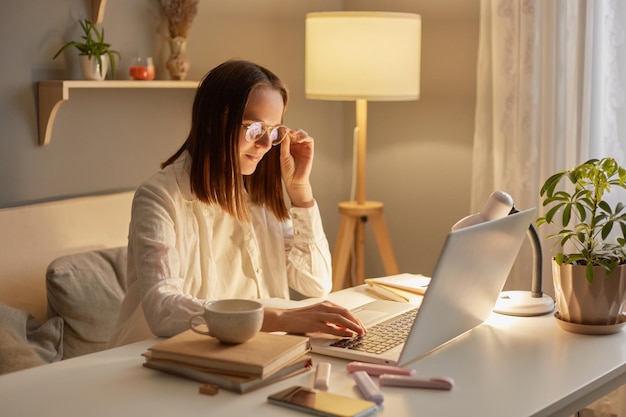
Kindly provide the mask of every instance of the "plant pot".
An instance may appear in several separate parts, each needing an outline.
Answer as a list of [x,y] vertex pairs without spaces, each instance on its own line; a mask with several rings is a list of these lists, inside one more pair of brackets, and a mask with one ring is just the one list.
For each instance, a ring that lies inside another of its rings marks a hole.
[[85,80],[91,80],[100,81],[104,80],[108,71],[109,65],[109,55],[102,55],[101,60],[102,66],[100,63],[95,57],[90,57],[86,55],[79,55],[80,65],[83,76]]
[[594,267],[594,279],[592,283],[588,282],[585,273],[585,266],[566,264],[559,266],[553,258],[552,265],[556,307],[561,320],[569,323],[587,326],[614,326],[619,330],[624,319],[623,313],[626,302],[626,265],[619,265],[612,274],[608,275],[602,267]]

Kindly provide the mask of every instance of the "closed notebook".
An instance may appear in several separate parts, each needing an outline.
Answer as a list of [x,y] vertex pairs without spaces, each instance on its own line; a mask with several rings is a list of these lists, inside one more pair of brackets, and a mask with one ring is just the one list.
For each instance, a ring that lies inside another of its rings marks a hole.
[[143,355],[147,358],[142,366],[173,375],[199,382],[216,385],[224,389],[238,393],[245,393],[261,387],[266,386],[293,376],[297,375],[310,369],[312,365],[311,357],[307,355],[303,355],[264,378],[260,377],[231,375],[192,365],[169,360],[152,358],[151,352],[147,352]]
[[195,333],[190,329],[179,334],[160,342],[149,348],[152,358],[172,360],[234,375],[264,377],[272,373],[310,350],[309,338],[304,336],[289,335],[261,332],[245,343],[232,345],[223,343],[212,337]]
[[374,294],[384,299],[393,301],[411,303],[416,305],[420,305],[423,298],[423,295],[397,288],[389,286],[382,284],[377,284],[375,285],[368,285],[365,289],[366,291]]
[[411,274],[403,273],[405,274],[390,275],[385,277],[375,278],[368,278],[364,280],[369,287],[382,286],[386,289],[395,288],[402,290],[402,293],[407,292],[417,295],[424,295],[430,283],[430,278],[423,275],[415,274]]

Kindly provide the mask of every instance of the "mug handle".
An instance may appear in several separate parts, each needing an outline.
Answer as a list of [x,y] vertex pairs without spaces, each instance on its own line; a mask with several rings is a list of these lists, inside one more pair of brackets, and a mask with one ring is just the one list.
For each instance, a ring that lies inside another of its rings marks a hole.
[[[203,313],[199,313],[191,316],[189,320],[189,323],[191,330],[197,333],[210,336],[210,335],[209,331],[203,331],[196,327],[201,324],[206,324]],[[199,318],[197,317],[201,318],[203,323],[200,323],[193,319]]]

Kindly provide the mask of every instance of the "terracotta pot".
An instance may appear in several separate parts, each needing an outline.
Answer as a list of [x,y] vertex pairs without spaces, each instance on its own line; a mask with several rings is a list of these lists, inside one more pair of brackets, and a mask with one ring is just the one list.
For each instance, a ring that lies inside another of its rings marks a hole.
[[592,283],[588,282],[585,275],[585,267],[576,265],[559,265],[553,260],[552,265],[556,307],[562,320],[572,323],[591,325],[614,325],[620,323],[621,317],[626,301],[626,265],[621,265],[609,276],[602,267],[594,267],[594,279]]

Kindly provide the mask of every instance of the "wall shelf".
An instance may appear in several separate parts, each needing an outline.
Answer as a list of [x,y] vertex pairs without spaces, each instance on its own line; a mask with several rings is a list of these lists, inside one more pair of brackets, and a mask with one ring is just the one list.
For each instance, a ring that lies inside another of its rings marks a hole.
[[195,89],[199,86],[199,81],[163,81],[159,80],[151,81],[117,80],[94,81],[76,80],[50,80],[50,81],[38,81],[38,119],[39,145],[43,146],[50,143],[52,129],[56,115],[61,105],[69,99],[69,93],[71,89],[96,89],[100,88],[115,89],[138,89],[142,88],[153,89]]

